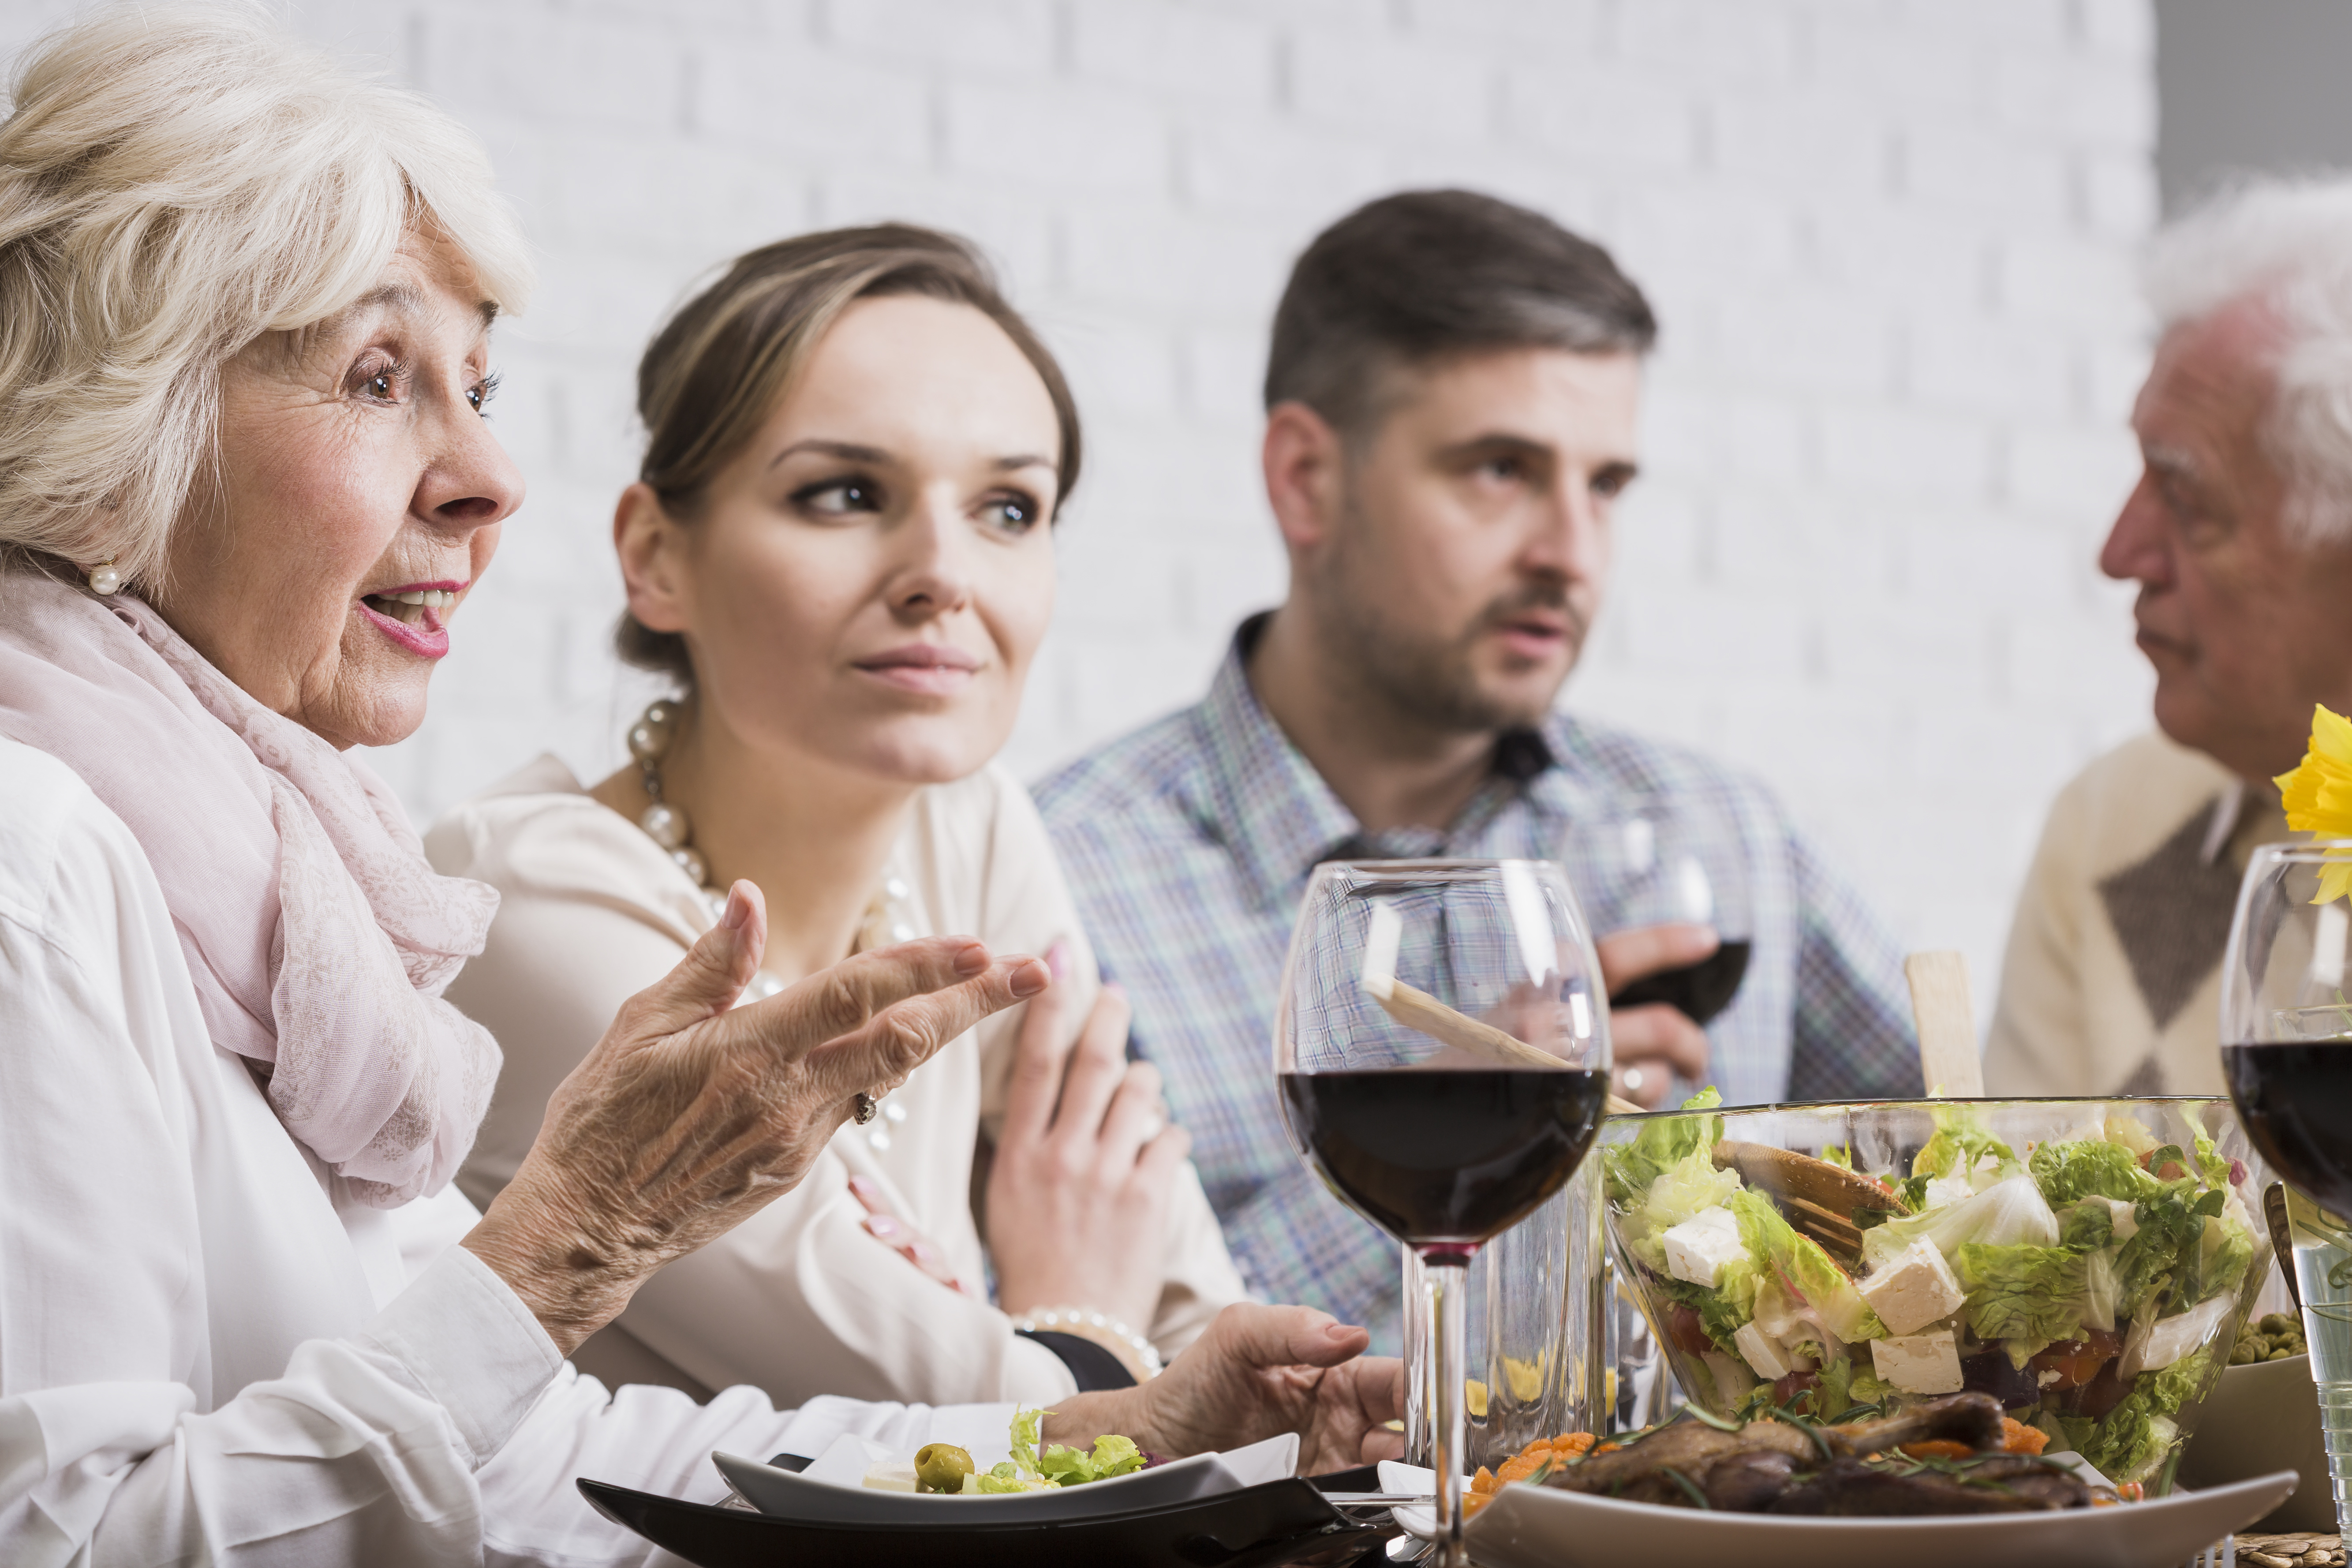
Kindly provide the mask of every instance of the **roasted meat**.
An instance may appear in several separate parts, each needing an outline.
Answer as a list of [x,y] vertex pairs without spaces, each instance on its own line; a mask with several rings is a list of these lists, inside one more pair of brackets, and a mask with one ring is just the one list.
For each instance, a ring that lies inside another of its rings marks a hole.
[[1857,1458],[1842,1457],[1778,1496],[1769,1506],[1776,1513],[1844,1516],[1892,1516],[1995,1513],[2051,1510],[2088,1506],[2089,1489],[2075,1473],[2035,1457],[1992,1455],[1979,1458],[1911,1467],[1869,1464]]
[[1893,1451],[1906,1444],[1931,1440],[1958,1441],[1980,1453],[1997,1452],[2001,1445],[2003,1408],[1999,1399],[1984,1393],[1961,1393],[1916,1405],[1894,1415],[1876,1420],[1819,1427],[1836,1453],[1857,1456]]
[[[1733,1434],[1698,1422],[1683,1422],[1657,1430],[1632,1445],[1555,1471],[1546,1483],[1569,1489],[1672,1506],[1696,1506],[1696,1498],[1704,1495],[1708,1506],[1753,1512],[1768,1507],[1800,1465],[1818,1465],[1824,1458],[1822,1448],[1800,1428],[1777,1421],[1758,1421]],[[1759,1491],[1761,1478],[1777,1469],[1780,1486]],[[1717,1501],[1717,1470],[1730,1464],[1722,1482],[1725,1501]]]
[[[1894,1416],[1839,1426],[1815,1426],[1767,1418],[1731,1431],[1695,1420],[1660,1427],[1622,1447],[1552,1470],[1544,1485],[1629,1500],[1724,1511],[1878,1516],[2028,1511],[2087,1506],[2089,1491],[2076,1475],[2046,1460],[2002,1452],[2002,1410],[1998,1400],[1982,1393],[1965,1393],[1917,1405]],[[1931,1442],[1967,1449],[1963,1457],[1914,1459],[1902,1453],[1903,1446]]]

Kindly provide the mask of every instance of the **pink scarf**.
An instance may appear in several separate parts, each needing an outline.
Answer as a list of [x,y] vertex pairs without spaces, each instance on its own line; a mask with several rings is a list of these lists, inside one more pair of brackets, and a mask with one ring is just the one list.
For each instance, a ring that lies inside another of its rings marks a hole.
[[22,570],[0,574],[0,732],[54,755],[72,768],[130,828],[157,874],[214,1044],[251,1060],[284,1127],[370,1206],[393,1207],[445,1186],[471,1146],[500,1065],[496,1042],[440,996],[467,957],[480,952],[499,899],[489,886],[434,872],[397,800],[373,773],[295,722],[266,710],[206,661],[144,604],[126,594],[103,600],[46,576]]

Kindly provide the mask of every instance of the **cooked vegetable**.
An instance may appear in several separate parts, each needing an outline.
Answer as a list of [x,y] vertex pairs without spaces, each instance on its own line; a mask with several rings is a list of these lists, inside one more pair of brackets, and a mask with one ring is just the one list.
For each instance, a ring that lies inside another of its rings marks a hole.
[[2231,1366],[2286,1359],[2307,1352],[2303,1327],[2294,1317],[2282,1313],[2272,1313],[2241,1329],[2229,1361]]

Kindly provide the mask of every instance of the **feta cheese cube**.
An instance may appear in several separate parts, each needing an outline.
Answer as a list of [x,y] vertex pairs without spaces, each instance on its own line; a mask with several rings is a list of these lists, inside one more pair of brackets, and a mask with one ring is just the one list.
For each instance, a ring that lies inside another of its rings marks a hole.
[[1716,1205],[1665,1231],[1661,1237],[1670,1275],[1680,1280],[1711,1289],[1719,1285],[1725,1265],[1745,1255],[1736,1217],[1726,1208]]
[[1861,1295],[1891,1332],[1899,1335],[1912,1334],[1958,1310],[1966,1295],[1938,1247],[1928,1238],[1917,1238],[1873,1274],[1859,1287]]
[[1916,1394],[1945,1394],[1961,1391],[1964,1384],[1953,1331],[1938,1331],[1927,1333],[1870,1341],[1874,1369],[1877,1375],[1902,1390]]
[[2137,1233],[2138,1226],[2136,1216],[2136,1205],[2130,1201],[2105,1199],[2111,1211],[2114,1240],[2117,1243],[2127,1241]]
[[866,1489],[911,1493],[917,1492],[919,1489],[915,1465],[911,1459],[877,1461],[870,1466],[863,1478],[862,1484]]
[[1734,1335],[1735,1345],[1742,1357],[1760,1379],[1774,1380],[1789,1374],[1794,1368],[1791,1359],[1778,1342],[1752,1321],[1739,1328]]

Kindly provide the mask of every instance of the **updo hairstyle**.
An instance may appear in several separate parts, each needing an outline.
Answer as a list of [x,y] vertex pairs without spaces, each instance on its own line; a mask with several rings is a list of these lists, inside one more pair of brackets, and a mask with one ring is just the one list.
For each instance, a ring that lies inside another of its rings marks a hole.
[[[1045,386],[1060,427],[1058,510],[1076,485],[1081,460],[1081,429],[1074,399],[1056,359],[1003,295],[988,263],[968,241],[911,224],[885,224],[807,234],[748,252],[674,314],[654,339],[639,363],[637,410],[647,438],[640,476],[673,519],[695,522],[715,477],[747,448],[801,374],[823,337],[853,302],[870,297],[917,295],[968,305],[993,321],[1034,367]],[[692,689],[694,673],[686,641],[680,634],[651,630],[625,609],[614,635],[618,655],[632,666],[669,676],[682,690]]]

